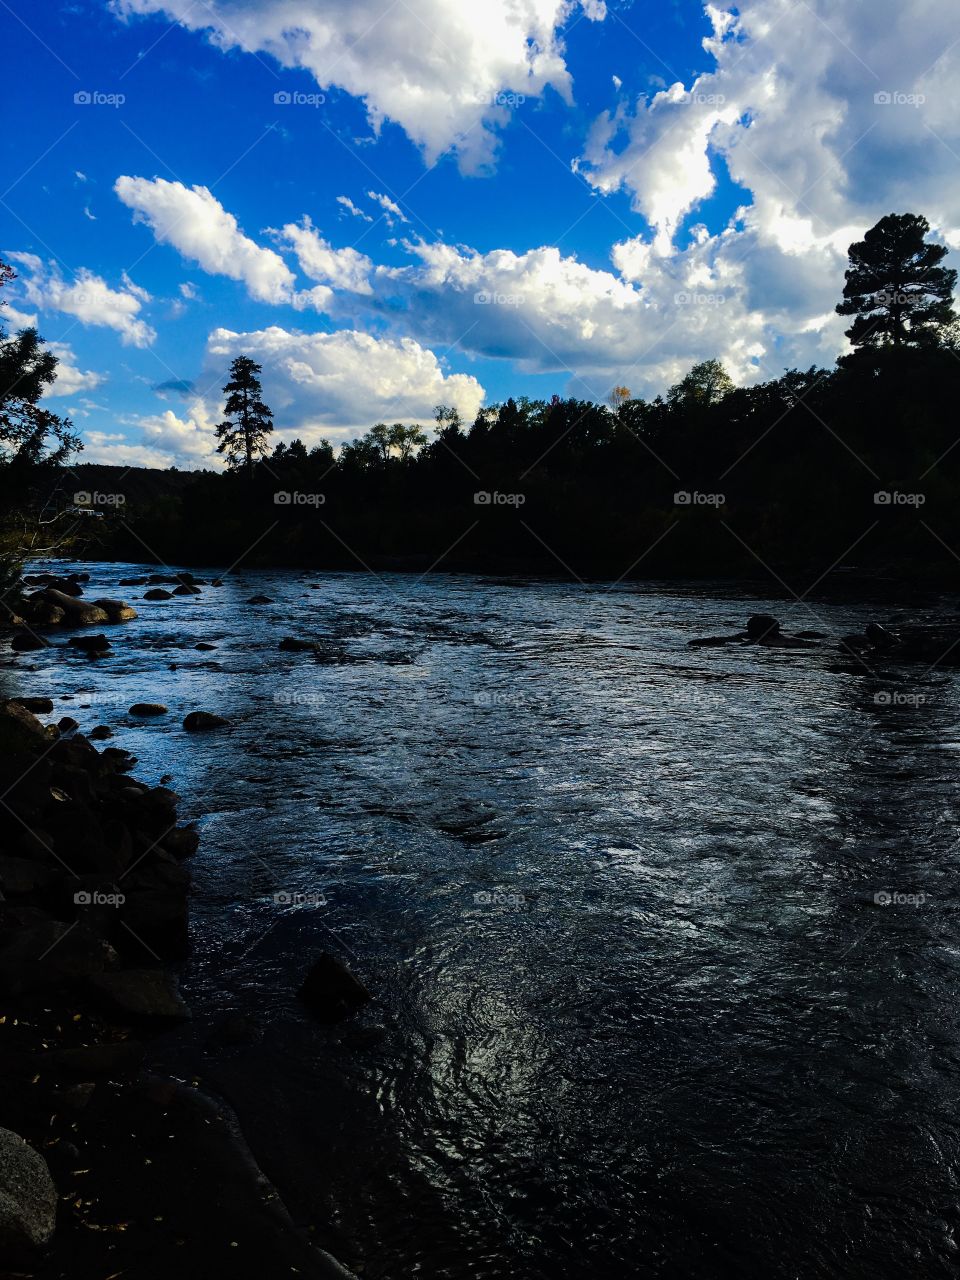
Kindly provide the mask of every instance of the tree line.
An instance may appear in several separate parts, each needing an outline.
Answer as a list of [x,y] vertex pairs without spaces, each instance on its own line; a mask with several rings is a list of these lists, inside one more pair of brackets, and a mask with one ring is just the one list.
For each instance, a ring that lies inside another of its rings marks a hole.
[[[106,553],[142,559],[144,545],[169,562],[230,563],[236,558],[340,568],[391,566],[512,570],[551,568],[566,574],[781,574],[851,564],[904,575],[950,574],[960,553],[956,514],[960,475],[956,406],[960,399],[960,340],[952,304],[957,274],[942,265],[947,249],[929,240],[929,223],[915,214],[890,214],[852,246],[839,313],[850,318],[851,351],[832,369],[790,370],[777,379],[738,389],[717,360],[703,361],[663,395],[646,401],[617,386],[606,404],[556,396],[547,401],[518,397],[481,409],[471,424],[447,406],[436,406],[433,426],[380,423],[335,453],[330,444],[273,443],[273,414],[264,402],[260,366],[243,354],[231,366],[218,440],[227,464],[225,473],[198,473],[190,483],[96,532]],[[35,333],[0,341],[0,369],[16,368],[17,352],[32,362],[33,382],[23,378],[18,434],[8,435],[5,383],[0,377],[0,486],[19,468],[34,474],[45,465],[36,444],[42,425],[48,445],[46,464],[56,466],[77,444],[71,424],[33,416],[49,367]]]

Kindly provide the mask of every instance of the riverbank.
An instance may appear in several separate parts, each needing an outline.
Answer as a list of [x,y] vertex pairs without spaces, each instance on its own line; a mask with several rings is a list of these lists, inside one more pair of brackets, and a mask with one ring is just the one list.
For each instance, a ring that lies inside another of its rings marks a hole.
[[[0,1273],[48,1280],[101,1280],[128,1275],[140,1278],[301,1275],[330,1280],[348,1274],[298,1230],[252,1156],[228,1105],[201,1092],[197,1080],[158,1077],[143,1068],[167,1030],[191,1016],[178,990],[176,967],[188,955],[189,860],[199,844],[195,827],[178,825],[176,794],[135,780],[135,758],[116,745],[98,750],[71,718],[45,725],[39,717],[53,713],[53,701],[36,697],[0,703],[0,826],[5,851],[0,860],[0,1221]],[[232,1025],[221,1034],[242,1037],[245,1028]]]

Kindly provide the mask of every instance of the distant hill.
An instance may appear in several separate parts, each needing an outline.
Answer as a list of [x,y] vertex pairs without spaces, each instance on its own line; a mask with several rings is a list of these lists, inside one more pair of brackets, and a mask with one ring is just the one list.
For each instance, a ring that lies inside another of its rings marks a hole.
[[50,501],[72,503],[76,493],[115,497],[123,496],[123,503],[100,502],[95,505],[104,510],[121,506],[136,508],[166,497],[178,496],[196,480],[199,475],[214,473],[169,469],[129,467],[98,464],[79,463],[60,469],[56,474],[56,481],[51,486]]

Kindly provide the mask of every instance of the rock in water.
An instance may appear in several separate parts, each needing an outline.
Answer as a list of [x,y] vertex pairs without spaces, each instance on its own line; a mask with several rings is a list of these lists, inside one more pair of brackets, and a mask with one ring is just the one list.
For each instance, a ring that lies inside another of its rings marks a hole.
[[164,704],[147,703],[134,703],[129,709],[129,714],[137,716],[157,716],[167,714],[168,709]]
[[49,642],[41,637],[28,632],[19,632],[13,636],[11,643],[11,648],[16,652],[24,652],[37,650],[48,646]]
[[111,643],[104,634],[96,634],[71,637],[68,641],[69,646],[88,652],[102,652],[111,649]]
[[172,593],[167,591],[162,588],[157,587],[147,591],[144,596],[144,599],[153,601],[160,600],[168,600],[173,598]]
[[747,623],[747,634],[749,639],[755,642],[762,642],[774,639],[780,632],[780,624],[772,615],[761,614],[751,616]]
[[190,1018],[190,1009],[181,996],[174,976],[162,970],[144,969],[97,975],[88,980],[88,988],[112,1010],[128,1016],[165,1020]]
[[351,1015],[373,998],[364,985],[335,957],[325,951],[319,957],[310,970],[298,993],[299,997],[320,1020],[327,1023],[338,1022]]
[[271,598],[265,595],[256,595],[250,598],[246,603],[253,605],[270,604],[274,602]]
[[10,699],[11,702],[22,707],[26,710],[36,714],[49,714],[53,712],[53,703],[52,699],[45,697],[26,697]]
[[107,613],[111,624],[117,624],[138,618],[136,610],[131,606],[122,601],[110,599],[99,599],[94,602],[96,606],[103,609]]
[[5,1258],[26,1260],[49,1243],[54,1232],[56,1219],[57,1193],[46,1162],[23,1138],[7,1129],[0,1129],[0,1253]]
[[190,732],[196,732],[210,730],[222,727],[228,726],[231,722],[223,717],[204,711],[195,711],[188,714],[183,722],[184,729]]

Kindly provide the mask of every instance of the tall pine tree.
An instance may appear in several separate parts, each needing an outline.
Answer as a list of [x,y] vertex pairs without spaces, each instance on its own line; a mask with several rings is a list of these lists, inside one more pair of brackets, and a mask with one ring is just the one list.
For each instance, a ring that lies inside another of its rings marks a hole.
[[855,348],[933,344],[941,340],[943,331],[955,318],[951,305],[958,272],[940,266],[948,248],[925,241],[931,227],[924,217],[912,214],[889,214],[865,234],[864,240],[850,245],[850,262],[842,301],[837,307],[838,314],[856,317],[846,334]]
[[225,420],[217,426],[218,452],[223,453],[231,470],[245,469],[251,475],[255,459],[269,452],[268,438],[273,429],[273,414],[261,398],[262,387],[258,376],[263,368],[247,356],[238,356],[231,364],[231,380],[222,388],[226,397]]

